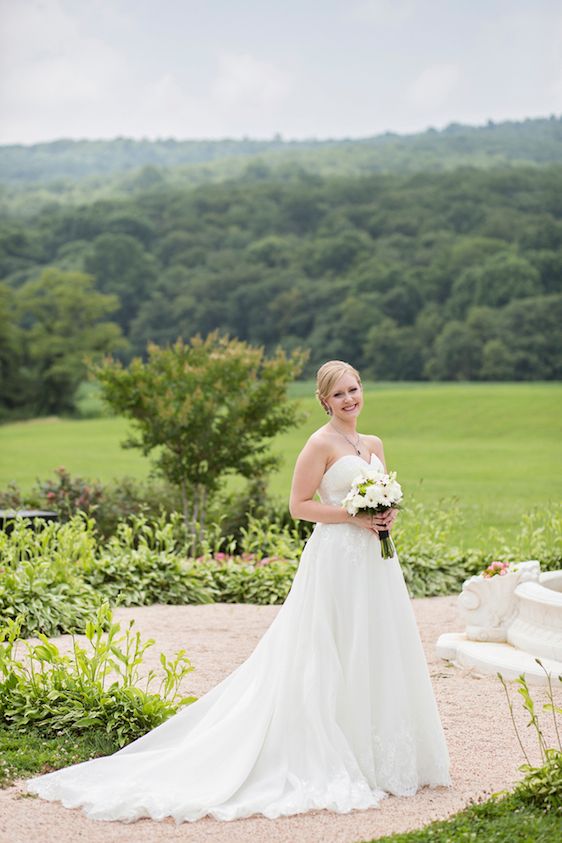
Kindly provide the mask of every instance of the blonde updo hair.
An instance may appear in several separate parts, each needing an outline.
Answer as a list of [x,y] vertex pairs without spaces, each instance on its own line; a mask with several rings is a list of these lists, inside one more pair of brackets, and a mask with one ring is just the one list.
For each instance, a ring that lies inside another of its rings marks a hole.
[[331,360],[322,365],[317,372],[316,379],[316,396],[324,410],[328,412],[326,400],[330,395],[334,387],[340,378],[346,374],[350,374],[355,377],[360,387],[362,386],[359,372],[352,366],[344,361],[336,360]]

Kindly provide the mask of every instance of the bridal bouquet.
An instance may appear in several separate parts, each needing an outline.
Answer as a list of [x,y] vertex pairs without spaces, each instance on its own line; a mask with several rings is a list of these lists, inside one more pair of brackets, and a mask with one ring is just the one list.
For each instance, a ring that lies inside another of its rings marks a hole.
[[[389,508],[398,508],[403,495],[400,484],[396,480],[396,472],[385,473],[382,469],[370,466],[365,466],[352,482],[350,491],[342,501],[342,505],[352,517],[360,513],[373,515],[383,512]],[[382,558],[386,559],[393,558],[395,551],[394,545],[387,530],[381,530],[378,534],[381,545]]]

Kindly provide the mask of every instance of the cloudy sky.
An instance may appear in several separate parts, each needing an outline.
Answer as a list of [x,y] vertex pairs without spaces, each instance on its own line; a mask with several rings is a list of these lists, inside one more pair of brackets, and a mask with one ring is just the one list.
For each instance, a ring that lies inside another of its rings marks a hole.
[[61,138],[161,137],[192,138],[251,137],[268,138],[278,132],[286,138],[362,137],[388,131],[411,132],[456,121],[472,124],[562,113],[562,4],[557,0],[0,0],[0,143],[30,143]]

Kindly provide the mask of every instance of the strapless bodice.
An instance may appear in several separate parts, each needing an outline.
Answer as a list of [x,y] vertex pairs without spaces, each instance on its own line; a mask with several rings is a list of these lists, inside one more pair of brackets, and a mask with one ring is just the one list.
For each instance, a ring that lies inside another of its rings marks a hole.
[[371,454],[371,462],[367,463],[363,458],[355,454],[348,454],[337,459],[324,474],[318,489],[321,501],[327,504],[338,505],[348,493],[352,482],[362,467],[370,466],[383,468],[382,462],[375,454]]

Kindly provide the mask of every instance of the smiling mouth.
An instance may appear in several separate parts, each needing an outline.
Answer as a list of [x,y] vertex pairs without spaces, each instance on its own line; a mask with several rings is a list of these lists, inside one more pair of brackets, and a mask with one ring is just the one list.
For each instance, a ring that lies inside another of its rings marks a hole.
[[343,410],[345,411],[349,411],[353,410],[357,408],[358,404],[353,404],[355,405],[344,407]]

